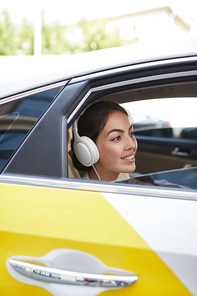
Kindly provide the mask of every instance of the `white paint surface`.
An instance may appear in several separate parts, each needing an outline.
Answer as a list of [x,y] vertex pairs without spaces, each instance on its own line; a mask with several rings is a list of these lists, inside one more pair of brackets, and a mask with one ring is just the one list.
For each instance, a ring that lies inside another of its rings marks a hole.
[[118,212],[135,230],[145,241],[151,248],[166,264],[176,275],[190,291],[193,295],[197,295],[197,281],[196,277],[197,273],[197,203],[196,201],[176,199],[160,198],[156,198],[144,196],[135,196],[119,194],[114,194],[102,193],[106,199]]

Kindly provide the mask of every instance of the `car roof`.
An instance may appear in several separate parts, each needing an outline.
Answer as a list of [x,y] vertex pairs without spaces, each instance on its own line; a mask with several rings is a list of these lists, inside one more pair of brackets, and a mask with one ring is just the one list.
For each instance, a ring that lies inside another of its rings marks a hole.
[[136,64],[144,62],[155,61],[173,58],[192,56],[197,56],[197,40],[187,40],[172,43],[168,43],[157,45],[150,44],[132,45],[106,49],[70,55],[48,56],[42,56],[39,58],[32,56],[16,57],[0,57],[0,98],[2,98],[41,86],[47,85],[53,83],[63,81],[77,77],[97,72],[124,66]]

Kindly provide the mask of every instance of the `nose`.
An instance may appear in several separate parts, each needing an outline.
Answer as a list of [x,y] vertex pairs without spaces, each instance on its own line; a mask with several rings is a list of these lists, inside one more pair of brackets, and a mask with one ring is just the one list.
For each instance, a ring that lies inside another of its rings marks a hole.
[[137,149],[137,141],[135,137],[133,135],[132,138],[129,134],[126,140],[125,146],[125,150],[132,150],[132,148],[135,152]]

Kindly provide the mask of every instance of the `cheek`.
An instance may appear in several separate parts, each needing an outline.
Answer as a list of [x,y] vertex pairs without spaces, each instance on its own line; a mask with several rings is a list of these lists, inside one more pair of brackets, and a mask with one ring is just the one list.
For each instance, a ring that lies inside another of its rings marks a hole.
[[104,160],[109,163],[113,163],[115,159],[120,158],[120,152],[121,148],[116,145],[109,144],[111,145],[102,144],[104,145],[99,145],[98,147],[100,154],[100,159],[101,161]]
[[135,149],[137,152],[138,144],[136,138],[135,141]]

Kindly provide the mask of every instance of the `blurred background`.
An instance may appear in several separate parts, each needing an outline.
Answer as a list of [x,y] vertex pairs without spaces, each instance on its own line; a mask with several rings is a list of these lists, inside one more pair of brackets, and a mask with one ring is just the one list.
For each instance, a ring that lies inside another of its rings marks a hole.
[[163,43],[169,47],[171,42],[177,40],[197,39],[197,0],[189,0],[185,1],[181,0],[140,0],[136,1],[130,0],[123,0],[116,2],[113,0],[102,0],[98,1],[84,0],[58,0],[54,1],[42,0],[29,1],[23,0],[0,0],[0,56],[27,56],[48,57],[52,55],[65,55],[96,50],[113,47],[135,44],[148,44]]
[[[161,45],[165,53],[169,53],[174,45],[179,48],[191,39],[197,39],[197,0],[123,0],[119,1],[109,0],[101,0],[97,1],[89,0],[57,0],[53,1],[45,0],[36,0],[32,1],[22,0],[0,0],[0,97],[3,89],[10,89],[9,83],[13,82],[18,86],[28,85],[28,81],[43,73],[47,78],[50,73],[54,74],[54,70],[64,71],[75,64],[79,70],[79,61],[83,59],[84,63],[94,63],[94,55],[87,56],[85,52],[127,45],[131,45],[133,55],[149,54],[160,53],[158,45]],[[160,128],[172,127],[177,130],[176,136],[180,134],[180,127],[195,127],[196,131],[197,121],[196,113],[197,107],[196,98],[170,98],[170,104],[168,98],[160,100],[149,100],[129,103],[124,106],[130,111],[133,125],[139,129],[150,126]],[[71,58],[75,53],[84,53],[77,57]],[[141,50],[137,46],[137,51],[133,50],[138,44]],[[89,56],[93,56],[92,61]]]

